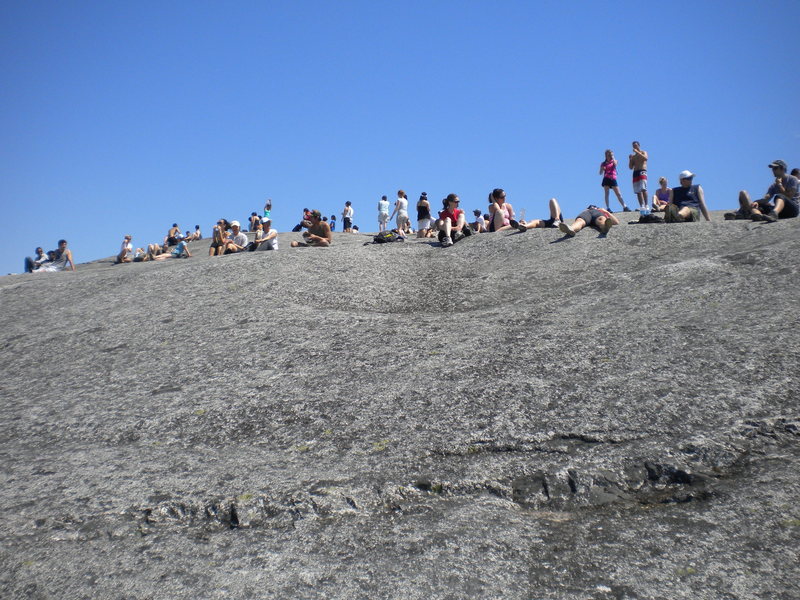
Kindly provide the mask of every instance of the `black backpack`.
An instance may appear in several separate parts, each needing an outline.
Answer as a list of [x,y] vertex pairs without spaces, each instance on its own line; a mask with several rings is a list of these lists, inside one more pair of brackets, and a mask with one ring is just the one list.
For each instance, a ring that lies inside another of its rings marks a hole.
[[373,243],[378,244],[401,241],[406,239],[394,231],[385,231],[381,232],[373,237]]

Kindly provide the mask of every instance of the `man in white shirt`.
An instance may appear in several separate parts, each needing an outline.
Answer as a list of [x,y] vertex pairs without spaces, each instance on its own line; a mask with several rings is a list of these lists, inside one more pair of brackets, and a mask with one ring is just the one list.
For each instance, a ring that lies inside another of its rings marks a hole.
[[271,220],[267,218],[263,218],[261,221],[263,230],[260,239],[258,237],[254,243],[255,245],[254,250],[259,250],[263,251],[270,250],[278,250],[278,244],[277,231],[271,228]]
[[231,254],[241,252],[247,247],[248,243],[247,235],[241,232],[239,221],[233,221],[231,224],[231,235],[224,240],[224,254]]
[[132,262],[133,256],[133,247],[131,241],[133,236],[129,235],[126,235],[122,242],[120,251],[116,258],[116,264],[123,263]]

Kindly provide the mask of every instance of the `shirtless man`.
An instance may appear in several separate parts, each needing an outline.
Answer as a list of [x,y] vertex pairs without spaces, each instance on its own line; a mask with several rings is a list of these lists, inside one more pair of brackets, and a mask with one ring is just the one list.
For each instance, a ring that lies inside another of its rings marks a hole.
[[319,247],[326,247],[331,245],[333,238],[329,223],[322,221],[320,210],[314,210],[310,212],[308,220],[302,224],[307,227],[307,231],[303,232],[304,242],[291,241],[291,247],[308,247],[312,246]]
[[629,167],[633,172],[633,190],[638,199],[640,210],[647,211],[648,204],[647,191],[647,164],[648,156],[647,152],[642,150],[638,141],[633,141],[632,144],[633,153],[629,155]]

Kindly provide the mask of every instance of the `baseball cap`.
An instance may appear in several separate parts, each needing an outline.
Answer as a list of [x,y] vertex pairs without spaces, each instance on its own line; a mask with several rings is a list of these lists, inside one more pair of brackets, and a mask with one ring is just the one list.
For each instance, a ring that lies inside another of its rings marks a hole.
[[695,174],[687,170],[683,170],[679,175],[679,179],[692,179],[695,175]]
[[786,162],[780,159],[776,160],[775,160],[767,166],[770,168],[780,167],[786,170],[788,170],[788,166]]
[[237,221],[235,220],[230,223],[231,227],[237,226],[235,227],[240,227],[240,223]]

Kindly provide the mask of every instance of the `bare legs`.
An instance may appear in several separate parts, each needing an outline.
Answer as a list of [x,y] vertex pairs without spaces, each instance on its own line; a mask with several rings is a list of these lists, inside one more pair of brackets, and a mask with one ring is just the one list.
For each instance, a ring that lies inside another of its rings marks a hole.
[[619,190],[618,186],[611,188],[607,186],[603,186],[604,192],[604,197],[605,205],[607,210],[611,211],[609,204],[609,190],[612,188],[616,196],[623,209],[627,208],[625,203]]

